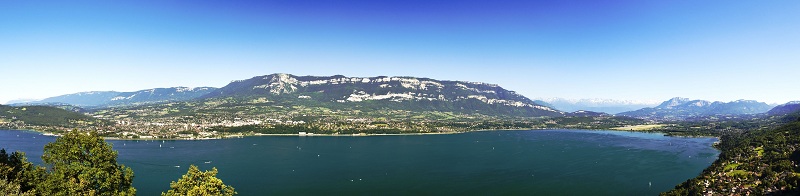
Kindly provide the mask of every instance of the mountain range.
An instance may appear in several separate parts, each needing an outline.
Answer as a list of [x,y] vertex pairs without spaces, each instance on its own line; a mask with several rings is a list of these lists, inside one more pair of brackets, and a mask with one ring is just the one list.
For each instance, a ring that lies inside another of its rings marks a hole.
[[532,100],[497,85],[478,82],[435,80],[429,78],[380,76],[376,77],[348,77],[340,75],[328,76],[300,76],[278,73],[241,80],[236,80],[221,88],[207,87],[190,88],[186,87],[158,88],[129,92],[103,91],[84,92],[53,97],[37,101],[18,103],[11,105],[49,105],[63,107],[69,105],[88,108],[137,105],[175,101],[224,99],[246,103],[257,99],[269,102],[293,105],[321,106],[331,108],[358,108],[362,110],[438,111],[499,116],[505,115],[530,117],[547,116],[608,116],[612,114],[643,119],[662,120],[679,120],[696,117],[720,115],[740,115],[766,113],[777,115],[799,110],[800,102],[792,102],[773,108],[765,103],[749,100],[741,100],[730,102],[714,102],[676,97],[657,105],[651,102],[627,101],[604,99],[580,99],[576,100],[557,98]]
[[659,102],[647,101],[620,100],[608,99],[576,99],[554,98],[536,98],[537,103],[543,104],[562,111],[570,112],[581,111],[579,110],[601,112],[613,114],[640,109],[647,107],[655,107]]
[[379,77],[346,77],[341,75],[329,76],[296,76],[288,74],[271,74],[243,80],[234,81],[201,97],[206,99],[225,98],[235,98],[244,99],[263,98],[275,102],[300,102],[307,104],[330,107],[358,107],[368,109],[387,109],[398,110],[476,113],[491,115],[533,116],[560,116],[564,113],[539,104],[513,91],[507,90],[497,85],[477,82],[453,81],[436,80],[427,78],[377,76]]
[[702,100],[693,100],[686,98],[676,97],[662,103],[655,107],[645,108],[632,111],[619,113],[618,115],[644,119],[663,120],[683,120],[688,118],[721,115],[744,115],[764,113],[770,110],[772,107],[765,103],[751,100],[740,100],[729,102],[721,102],[717,101],[713,102]]
[[83,107],[93,107],[114,106],[135,105],[173,101],[181,101],[194,99],[207,94],[212,91],[218,89],[213,87],[199,87],[195,88],[181,87],[174,87],[170,88],[158,88],[142,90],[131,92],[101,91],[82,92],[78,93],[62,95],[41,100],[10,104],[13,105],[55,105],[66,104]]
[[800,101],[793,101],[785,104],[779,105],[773,108],[767,112],[767,114],[772,115],[781,115],[788,114],[800,111]]

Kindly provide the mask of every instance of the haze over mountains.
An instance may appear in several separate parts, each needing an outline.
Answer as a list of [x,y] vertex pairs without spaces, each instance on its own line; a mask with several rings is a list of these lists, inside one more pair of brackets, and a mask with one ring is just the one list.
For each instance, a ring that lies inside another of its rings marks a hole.
[[601,112],[613,114],[640,109],[647,107],[653,107],[659,104],[659,102],[649,101],[620,100],[606,99],[576,99],[554,98],[538,98],[535,100],[543,102],[559,110],[569,112],[573,112],[581,110],[590,111]]
[[793,101],[785,104],[779,105],[773,108],[767,112],[769,115],[782,115],[800,111],[800,101]]
[[675,120],[681,120],[696,117],[722,115],[746,115],[764,113],[770,110],[772,107],[765,103],[752,100],[740,100],[729,102],[721,102],[717,101],[713,102],[702,100],[692,100],[688,98],[675,97],[655,107],[620,113],[617,115],[648,119]]
[[763,113],[784,114],[798,109],[800,102],[792,102],[773,108],[765,103],[749,100],[741,100],[730,102],[715,102],[676,97],[659,104],[652,102],[611,100],[607,99],[577,99],[550,98],[533,100],[497,85],[478,82],[450,81],[411,77],[348,77],[340,75],[328,76],[296,76],[289,74],[270,74],[232,82],[222,88],[208,87],[191,88],[180,87],[147,89],[133,92],[99,91],[62,95],[41,100],[14,104],[12,105],[54,105],[65,104],[82,107],[103,107],[137,105],[175,101],[187,101],[199,99],[232,99],[244,102],[259,99],[268,102],[280,102],[328,107],[360,107],[366,109],[378,109],[382,108],[396,110],[457,112],[464,113],[477,113],[489,115],[534,116],[601,116],[611,114],[646,119],[669,120],[680,120],[696,117],[720,115],[746,115]]
[[17,103],[9,103],[13,105],[38,105],[61,104],[65,104],[83,107],[121,106],[163,102],[172,101],[179,101],[190,100],[206,94],[216,89],[213,87],[199,87],[195,88],[181,87],[173,87],[171,88],[158,88],[142,90],[131,92],[99,91],[83,92],[52,97],[37,101],[33,101]]

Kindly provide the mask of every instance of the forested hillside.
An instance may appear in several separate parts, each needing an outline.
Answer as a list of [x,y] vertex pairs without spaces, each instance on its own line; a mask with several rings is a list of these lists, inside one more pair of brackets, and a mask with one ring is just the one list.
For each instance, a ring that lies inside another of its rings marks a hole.
[[18,125],[24,122],[24,125],[43,126],[52,126],[73,127],[77,125],[101,123],[102,121],[86,115],[79,113],[58,108],[46,106],[30,106],[16,107],[0,105],[0,127],[9,127],[12,125]]
[[752,194],[795,195],[800,194],[800,169],[797,165],[800,161],[800,112],[783,117],[784,125],[777,128],[759,129],[754,129],[741,134],[733,134],[723,135],[718,148],[722,151],[718,159],[700,175],[677,186],[671,191],[661,195],[702,195],[713,194],[717,195]]

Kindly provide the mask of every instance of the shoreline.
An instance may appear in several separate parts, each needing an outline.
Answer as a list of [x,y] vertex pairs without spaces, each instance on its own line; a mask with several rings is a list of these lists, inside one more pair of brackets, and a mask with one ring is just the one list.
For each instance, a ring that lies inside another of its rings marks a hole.
[[[569,128],[519,128],[517,129],[485,129],[457,132],[438,132],[416,133],[383,134],[370,134],[366,133],[356,134],[298,134],[265,134],[259,133],[244,135],[225,135],[220,137],[208,138],[130,138],[108,137],[101,137],[105,140],[131,140],[154,141],[162,140],[167,141],[188,140],[186,141],[197,140],[207,140],[230,139],[249,137],[313,137],[317,136],[324,137],[355,137],[378,136],[411,136],[434,135],[442,135],[459,134],[473,132],[500,131],[524,131],[529,130],[533,131],[538,130],[571,130],[594,131],[616,131],[625,132],[648,133],[659,133],[664,135],[662,136],[673,137],[696,138],[716,138],[718,143],[721,138],[718,136],[692,136],[670,135],[666,132],[649,130],[644,131],[613,129],[615,128],[605,129],[591,129]],[[61,135],[50,132],[40,131],[33,129],[5,129],[7,130],[32,132],[39,133],[45,136],[49,136],[60,137]]]
[[[419,135],[443,135],[452,134],[467,133],[465,132],[432,132],[428,133],[410,133],[388,134],[371,134],[367,133],[363,134],[262,134],[258,133],[251,135],[243,135],[239,136],[235,135],[225,136],[225,138],[237,137],[260,136],[287,136],[310,137],[320,136],[327,137],[354,137],[377,136],[396,136]],[[470,132],[472,131],[467,131]]]

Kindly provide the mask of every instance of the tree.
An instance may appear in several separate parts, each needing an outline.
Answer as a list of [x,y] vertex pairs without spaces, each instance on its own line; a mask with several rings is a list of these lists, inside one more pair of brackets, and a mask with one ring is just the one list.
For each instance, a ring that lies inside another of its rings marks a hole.
[[36,184],[37,192],[43,195],[135,195],[136,190],[132,187],[133,171],[128,167],[116,163],[117,152],[113,150],[111,145],[105,141],[94,132],[83,133],[73,130],[65,134],[54,142],[45,145],[42,160],[49,168],[43,182]]
[[21,192],[28,192],[34,188],[39,182],[43,181],[45,173],[44,168],[35,166],[30,162],[28,162],[25,153],[17,151],[9,155],[6,153],[5,149],[0,149],[0,180],[5,180],[16,185],[18,185]]
[[191,165],[187,173],[180,179],[176,182],[174,181],[170,183],[171,190],[169,190],[165,193],[162,192],[162,196],[193,196],[222,195],[229,196],[237,194],[232,187],[224,184],[221,179],[215,178],[218,172],[216,168],[213,168],[209,171],[201,172],[195,165]]
[[31,196],[35,195],[33,191],[31,191],[23,192],[20,185],[12,181],[9,181],[5,179],[0,179],[0,195],[13,196]]

